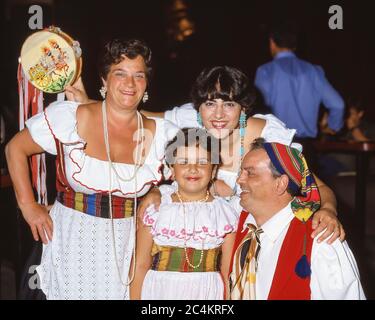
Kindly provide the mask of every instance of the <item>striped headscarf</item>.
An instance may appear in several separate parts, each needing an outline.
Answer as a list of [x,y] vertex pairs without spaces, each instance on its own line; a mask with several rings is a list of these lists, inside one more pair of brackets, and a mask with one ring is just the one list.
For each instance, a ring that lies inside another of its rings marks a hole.
[[297,149],[278,143],[264,143],[264,147],[272,163],[279,173],[286,174],[289,178],[288,188],[296,194],[291,204],[292,209],[295,215],[300,221],[305,222],[320,208],[320,196],[315,179],[309,169],[306,161],[302,153]]

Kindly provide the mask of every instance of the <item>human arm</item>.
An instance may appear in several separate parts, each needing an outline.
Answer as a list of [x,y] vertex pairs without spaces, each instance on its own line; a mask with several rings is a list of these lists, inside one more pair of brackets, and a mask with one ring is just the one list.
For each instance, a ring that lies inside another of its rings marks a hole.
[[230,197],[234,195],[233,193],[233,189],[222,180],[218,179],[215,179],[211,185],[210,190],[211,194],[212,194],[215,196],[226,197]]
[[328,119],[328,127],[336,132],[337,132],[341,129],[343,125],[344,109],[345,105],[343,100],[339,93],[332,86],[325,77],[323,69],[319,66],[318,71],[321,90],[321,97],[323,105],[329,110]]
[[[337,205],[336,198],[332,190],[322,181],[314,175],[318,186],[321,198],[321,209],[315,213],[313,217],[313,225],[314,231],[312,234],[313,238],[326,228],[326,230],[319,239],[321,241],[332,235],[328,242],[331,243],[338,237],[343,241],[345,237],[345,232],[341,224],[337,218]],[[256,115],[248,119],[248,123],[245,144],[250,146],[251,142],[256,138],[260,136],[264,138],[268,142],[276,142],[288,145],[298,148],[296,143],[294,146],[292,142],[295,130],[286,128],[284,124],[274,116],[266,115],[268,116]],[[245,146],[245,152],[248,151]]]
[[130,298],[133,300],[141,300],[141,295],[143,282],[146,275],[151,266],[152,262],[152,258],[151,254],[153,242],[152,236],[150,232],[150,227],[146,226],[140,220],[140,225],[137,231],[136,244],[136,255],[135,272],[135,276],[130,286]]
[[269,107],[271,107],[270,99],[271,95],[271,83],[270,78],[265,67],[261,66],[257,69],[255,78],[254,83],[256,87],[262,94],[264,101],[265,104]]
[[329,129],[328,122],[328,112],[324,112],[323,116],[319,123],[320,134],[323,135],[334,135],[337,133],[330,128]]
[[143,218],[147,208],[151,205],[154,205],[155,209],[155,210],[159,210],[160,205],[161,201],[161,193],[158,187],[156,187],[156,186],[152,188],[142,200],[137,210],[137,215],[138,219],[143,220]]
[[314,241],[311,258],[311,277],[310,284],[312,300],[362,300],[366,299],[362,287],[360,280],[360,276],[356,261],[346,241],[342,242],[336,240],[331,246],[324,242],[318,244]]
[[365,142],[369,141],[371,140],[367,137],[365,135],[362,130],[358,127],[356,127],[351,130],[351,133],[354,141]]
[[220,269],[224,284],[225,299],[228,300],[230,291],[229,284],[229,275],[230,265],[234,243],[236,235],[236,233],[230,233],[232,234],[227,234],[224,239],[224,241],[222,245],[222,253]]
[[34,142],[27,128],[16,134],[6,146],[5,151],[9,172],[11,177],[15,192],[18,205],[26,221],[30,227],[34,240],[38,242],[40,238],[45,245],[52,239],[53,231],[53,223],[48,213],[47,207],[41,205],[36,202],[34,196],[29,173],[28,157],[32,155],[44,152],[44,149]]
[[65,93],[67,98],[68,99],[66,100],[79,102],[83,104],[89,104],[87,103],[98,102],[95,100],[93,100],[89,98],[87,94],[81,77],[71,86],[67,86],[65,89]]
[[345,232],[343,227],[337,217],[337,203],[336,198],[332,190],[321,180],[315,175],[314,175],[319,191],[321,199],[321,206],[319,210],[314,214],[312,222],[312,227],[314,230],[311,236],[314,238],[318,235],[324,230],[326,231],[319,236],[318,242],[321,242],[330,237],[327,243],[332,244],[338,237],[342,242],[345,238]]
[[[313,238],[326,228],[326,231],[319,237],[319,241],[322,241],[332,235],[328,242],[331,243],[340,236],[340,240],[344,240],[345,236],[345,232],[341,224],[337,218],[337,205],[336,198],[332,190],[322,181],[318,177],[314,176],[318,186],[321,198],[321,209],[315,213],[313,217],[313,225],[314,231],[312,234]],[[264,138],[268,142],[276,142],[297,147],[297,145],[293,146],[292,141],[295,131],[294,129],[289,129],[279,120],[273,116],[266,115],[267,117],[256,115],[248,119],[248,123],[245,144],[249,146],[254,139],[260,136]],[[245,147],[245,152],[249,151]]]

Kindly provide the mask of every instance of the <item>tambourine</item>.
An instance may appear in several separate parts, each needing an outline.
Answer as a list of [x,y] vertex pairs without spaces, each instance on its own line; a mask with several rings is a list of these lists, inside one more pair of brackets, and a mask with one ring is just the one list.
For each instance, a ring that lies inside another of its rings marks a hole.
[[21,51],[20,61],[22,65],[23,72],[32,85],[44,92],[51,93],[59,93],[65,90],[65,87],[74,83],[80,75],[82,66],[82,52],[79,43],[58,28],[53,26],[43,30],[39,31],[29,36],[23,44]]

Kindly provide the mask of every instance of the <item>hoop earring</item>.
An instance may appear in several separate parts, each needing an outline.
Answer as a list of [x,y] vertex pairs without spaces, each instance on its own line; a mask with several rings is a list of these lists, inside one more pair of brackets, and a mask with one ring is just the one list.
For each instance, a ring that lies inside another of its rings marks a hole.
[[244,154],[244,142],[245,130],[247,126],[247,122],[246,115],[242,110],[241,113],[239,120],[240,132],[241,145],[240,149],[240,153],[241,159],[243,158]]
[[143,103],[146,103],[148,101],[149,97],[147,91],[145,91],[142,99]]
[[199,126],[203,127],[203,123],[202,118],[200,113],[198,111],[197,116],[197,121],[199,125]]
[[107,98],[106,97],[107,88],[103,85],[99,91],[103,99]]

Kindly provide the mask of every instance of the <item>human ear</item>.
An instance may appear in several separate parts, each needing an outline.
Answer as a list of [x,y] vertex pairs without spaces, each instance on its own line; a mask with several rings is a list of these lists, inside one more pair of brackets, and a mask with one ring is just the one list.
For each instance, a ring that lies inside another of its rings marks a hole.
[[277,178],[276,185],[276,191],[278,195],[281,195],[287,192],[288,185],[289,181],[289,177],[285,174],[284,174]]
[[175,179],[175,172],[173,166],[172,165],[170,166],[169,167],[171,171],[171,178],[170,179],[174,181]]

